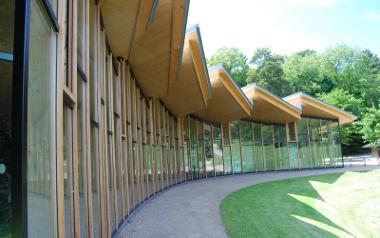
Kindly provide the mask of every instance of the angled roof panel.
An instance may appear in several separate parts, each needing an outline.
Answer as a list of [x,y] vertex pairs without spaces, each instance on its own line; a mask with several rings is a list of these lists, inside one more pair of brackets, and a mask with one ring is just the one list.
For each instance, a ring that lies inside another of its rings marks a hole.
[[270,123],[287,123],[293,121],[299,120],[301,117],[301,110],[295,107],[282,99],[278,97],[261,87],[256,84],[251,84],[241,89],[247,96],[247,97],[254,101],[255,105],[253,108],[251,116],[253,120],[258,121]]
[[299,92],[283,98],[286,101],[302,110],[302,116],[308,116],[322,118],[338,119],[340,124],[350,123],[358,118],[354,115],[348,112],[326,103],[322,101],[303,92]]
[[252,101],[247,98],[246,96],[236,84],[222,64],[209,69],[209,72],[213,95],[208,104],[207,109],[193,113],[197,117],[204,120],[212,122],[220,123],[224,123],[230,121],[237,120],[242,118],[249,117],[252,109],[253,105]]
[[[188,11],[189,0],[160,0],[155,6],[153,1],[151,5],[150,14],[146,14],[146,10],[139,13],[133,40],[129,57],[129,62],[136,76],[138,82],[143,91],[146,96],[156,98],[166,96],[170,85],[175,82],[178,75],[180,58],[185,34],[185,29]],[[142,1],[141,4],[152,1]],[[155,17],[150,17],[153,13]],[[149,9],[147,6],[145,9]]]
[[141,1],[145,4],[140,4],[141,0],[131,0],[127,1],[123,0],[102,0],[101,9],[104,23],[108,37],[109,43],[114,55],[123,57],[127,59],[130,52],[131,43],[133,39],[134,30],[141,7],[151,8],[151,4],[150,1],[153,3],[153,0],[148,1]]
[[187,31],[183,49],[182,58],[178,79],[170,87],[168,96],[162,98],[162,100],[169,110],[178,116],[182,116],[197,111],[201,110],[206,108],[209,100],[211,97],[211,92],[210,81],[207,69],[207,65],[205,59],[200,35],[199,26],[191,27],[192,30]]

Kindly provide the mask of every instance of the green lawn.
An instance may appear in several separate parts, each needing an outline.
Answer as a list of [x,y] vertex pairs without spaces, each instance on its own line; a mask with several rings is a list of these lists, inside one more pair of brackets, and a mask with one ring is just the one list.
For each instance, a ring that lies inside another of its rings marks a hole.
[[380,170],[360,172],[350,172],[283,180],[255,185],[236,191],[225,198],[220,206],[222,216],[227,234],[231,237],[301,237],[305,238],[312,237],[380,237]]

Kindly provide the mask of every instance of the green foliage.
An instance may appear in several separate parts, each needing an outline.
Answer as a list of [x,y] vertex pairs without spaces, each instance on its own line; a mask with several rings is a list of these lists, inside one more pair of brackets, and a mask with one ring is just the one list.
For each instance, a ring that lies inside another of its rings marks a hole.
[[340,44],[331,47],[322,52],[318,53],[314,50],[308,49],[286,56],[275,54],[268,48],[257,48],[250,61],[251,67],[247,64],[247,57],[236,48],[222,48],[208,60],[209,65],[215,65],[219,63],[223,63],[240,86],[244,86],[248,83],[256,83],[275,94],[281,97],[300,91],[319,97],[323,101],[359,116],[358,121],[342,127],[342,136],[343,154],[358,152],[365,141],[373,142],[379,139],[377,119],[373,114],[379,106],[380,98],[380,58],[368,49],[363,50],[344,44]]
[[[337,88],[330,92],[331,93],[326,93],[318,94],[318,98],[323,101],[346,111],[350,112],[355,115],[360,116],[364,108],[363,99],[357,98],[353,95],[342,89]],[[347,125],[343,125],[341,128],[341,141],[344,153],[359,151],[363,143],[362,132],[361,133],[362,128],[362,124],[359,122],[354,122]]]
[[283,65],[284,73],[284,79],[290,83],[292,88],[296,92],[301,91],[315,96],[318,92],[329,92],[334,86],[331,80],[322,73],[321,66],[322,63],[320,58],[315,51],[309,50],[298,52],[291,55],[287,58]]
[[243,86],[247,85],[246,79],[249,68],[248,62],[248,58],[237,48],[230,48],[225,47],[218,49],[214,55],[207,59],[208,66],[214,66],[223,63],[225,67],[229,73],[239,86],[243,87]]
[[365,100],[367,107],[371,107],[378,108],[378,102],[380,98],[380,58],[368,50],[363,50],[365,51],[361,51],[359,55],[355,65],[355,69],[354,73],[358,83],[356,87],[350,87],[354,90],[358,91],[357,94]]
[[285,60],[284,56],[273,54],[272,53],[269,48],[258,48],[251,59],[250,63],[256,67],[250,69],[247,76],[247,83],[256,83],[261,86],[265,88],[275,94],[282,97],[288,95],[291,90],[290,83],[283,78],[284,72],[282,66]]
[[362,131],[363,137],[366,142],[370,142],[373,143],[378,142],[378,141],[380,137],[380,109],[370,108],[363,116],[362,121],[361,119]]
[[337,88],[332,91],[328,93],[325,93],[317,94],[318,98],[324,102],[340,108],[341,109],[350,112],[355,115],[361,115],[363,108],[363,101],[361,98],[357,98],[352,94],[351,94],[344,90],[339,88]]

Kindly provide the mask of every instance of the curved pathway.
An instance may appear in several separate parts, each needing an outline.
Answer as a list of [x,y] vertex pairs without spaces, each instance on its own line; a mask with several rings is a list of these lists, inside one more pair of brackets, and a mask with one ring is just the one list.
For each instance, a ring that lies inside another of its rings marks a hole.
[[184,183],[169,189],[147,203],[133,216],[126,223],[119,233],[119,237],[153,238],[181,238],[179,237],[194,238],[205,237],[209,238],[218,237],[227,237],[222,221],[219,210],[219,205],[224,197],[234,191],[247,186],[264,182],[288,178],[331,173],[349,171],[379,169],[379,166],[369,166],[365,167],[355,166],[335,169],[322,169],[291,171],[273,172],[219,177],[199,180],[189,183]]

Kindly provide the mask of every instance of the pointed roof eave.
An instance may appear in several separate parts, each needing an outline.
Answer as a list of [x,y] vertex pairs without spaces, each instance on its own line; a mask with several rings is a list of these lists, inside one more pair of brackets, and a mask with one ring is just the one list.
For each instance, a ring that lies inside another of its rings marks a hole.
[[309,116],[314,116],[324,118],[338,119],[340,124],[344,124],[349,123],[355,121],[358,117],[351,113],[338,108],[334,106],[324,102],[312,96],[302,92],[296,93],[283,98],[286,101],[295,106],[300,107],[302,111],[302,115]]
[[193,113],[193,115],[201,119],[212,122],[219,123],[225,123],[229,121],[237,120],[243,118],[249,117],[253,106],[253,103],[250,101],[236,84],[231,77],[227,72],[223,65],[217,65],[217,66],[210,68],[209,71],[213,93],[213,95],[209,102],[208,107],[204,110]]
[[242,88],[243,92],[247,95],[248,98],[255,102],[255,106],[252,111],[252,118],[256,120],[264,122],[277,123],[286,123],[297,120],[301,119],[301,110],[263,88],[258,85],[254,83],[246,86]]
[[216,71],[218,71],[221,76],[222,80],[223,78],[223,83],[230,93],[234,97],[236,101],[238,101],[240,105],[245,111],[249,116],[254,105],[253,101],[249,99],[239,86],[237,85],[235,81],[230,75],[224,65],[225,64],[219,64],[210,68],[209,69],[209,73]]
[[198,79],[199,85],[201,89],[204,101],[206,106],[208,101],[212,96],[212,89],[208,71],[206,57],[205,57],[203,45],[199,26],[198,24],[188,28],[186,31],[186,39],[188,39],[193,59],[193,63]]
[[212,94],[211,89],[211,85],[203,50],[201,43],[199,26],[195,26],[187,31],[183,51],[181,63],[181,69],[179,73],[177,81],[171,85],[168,95],[162,98],[163,103],[177,116],[183,116],[193,112],[205,109],[207,106]]
[[172,27],[171,54],[170,59],[169,86],[176,81],[179,71],[181,63],[184,43],[185,38],[186,34],[186,28],[189,9],[190,0],[174,0],[173,5],[173,18],[176,20],[173,20]]

